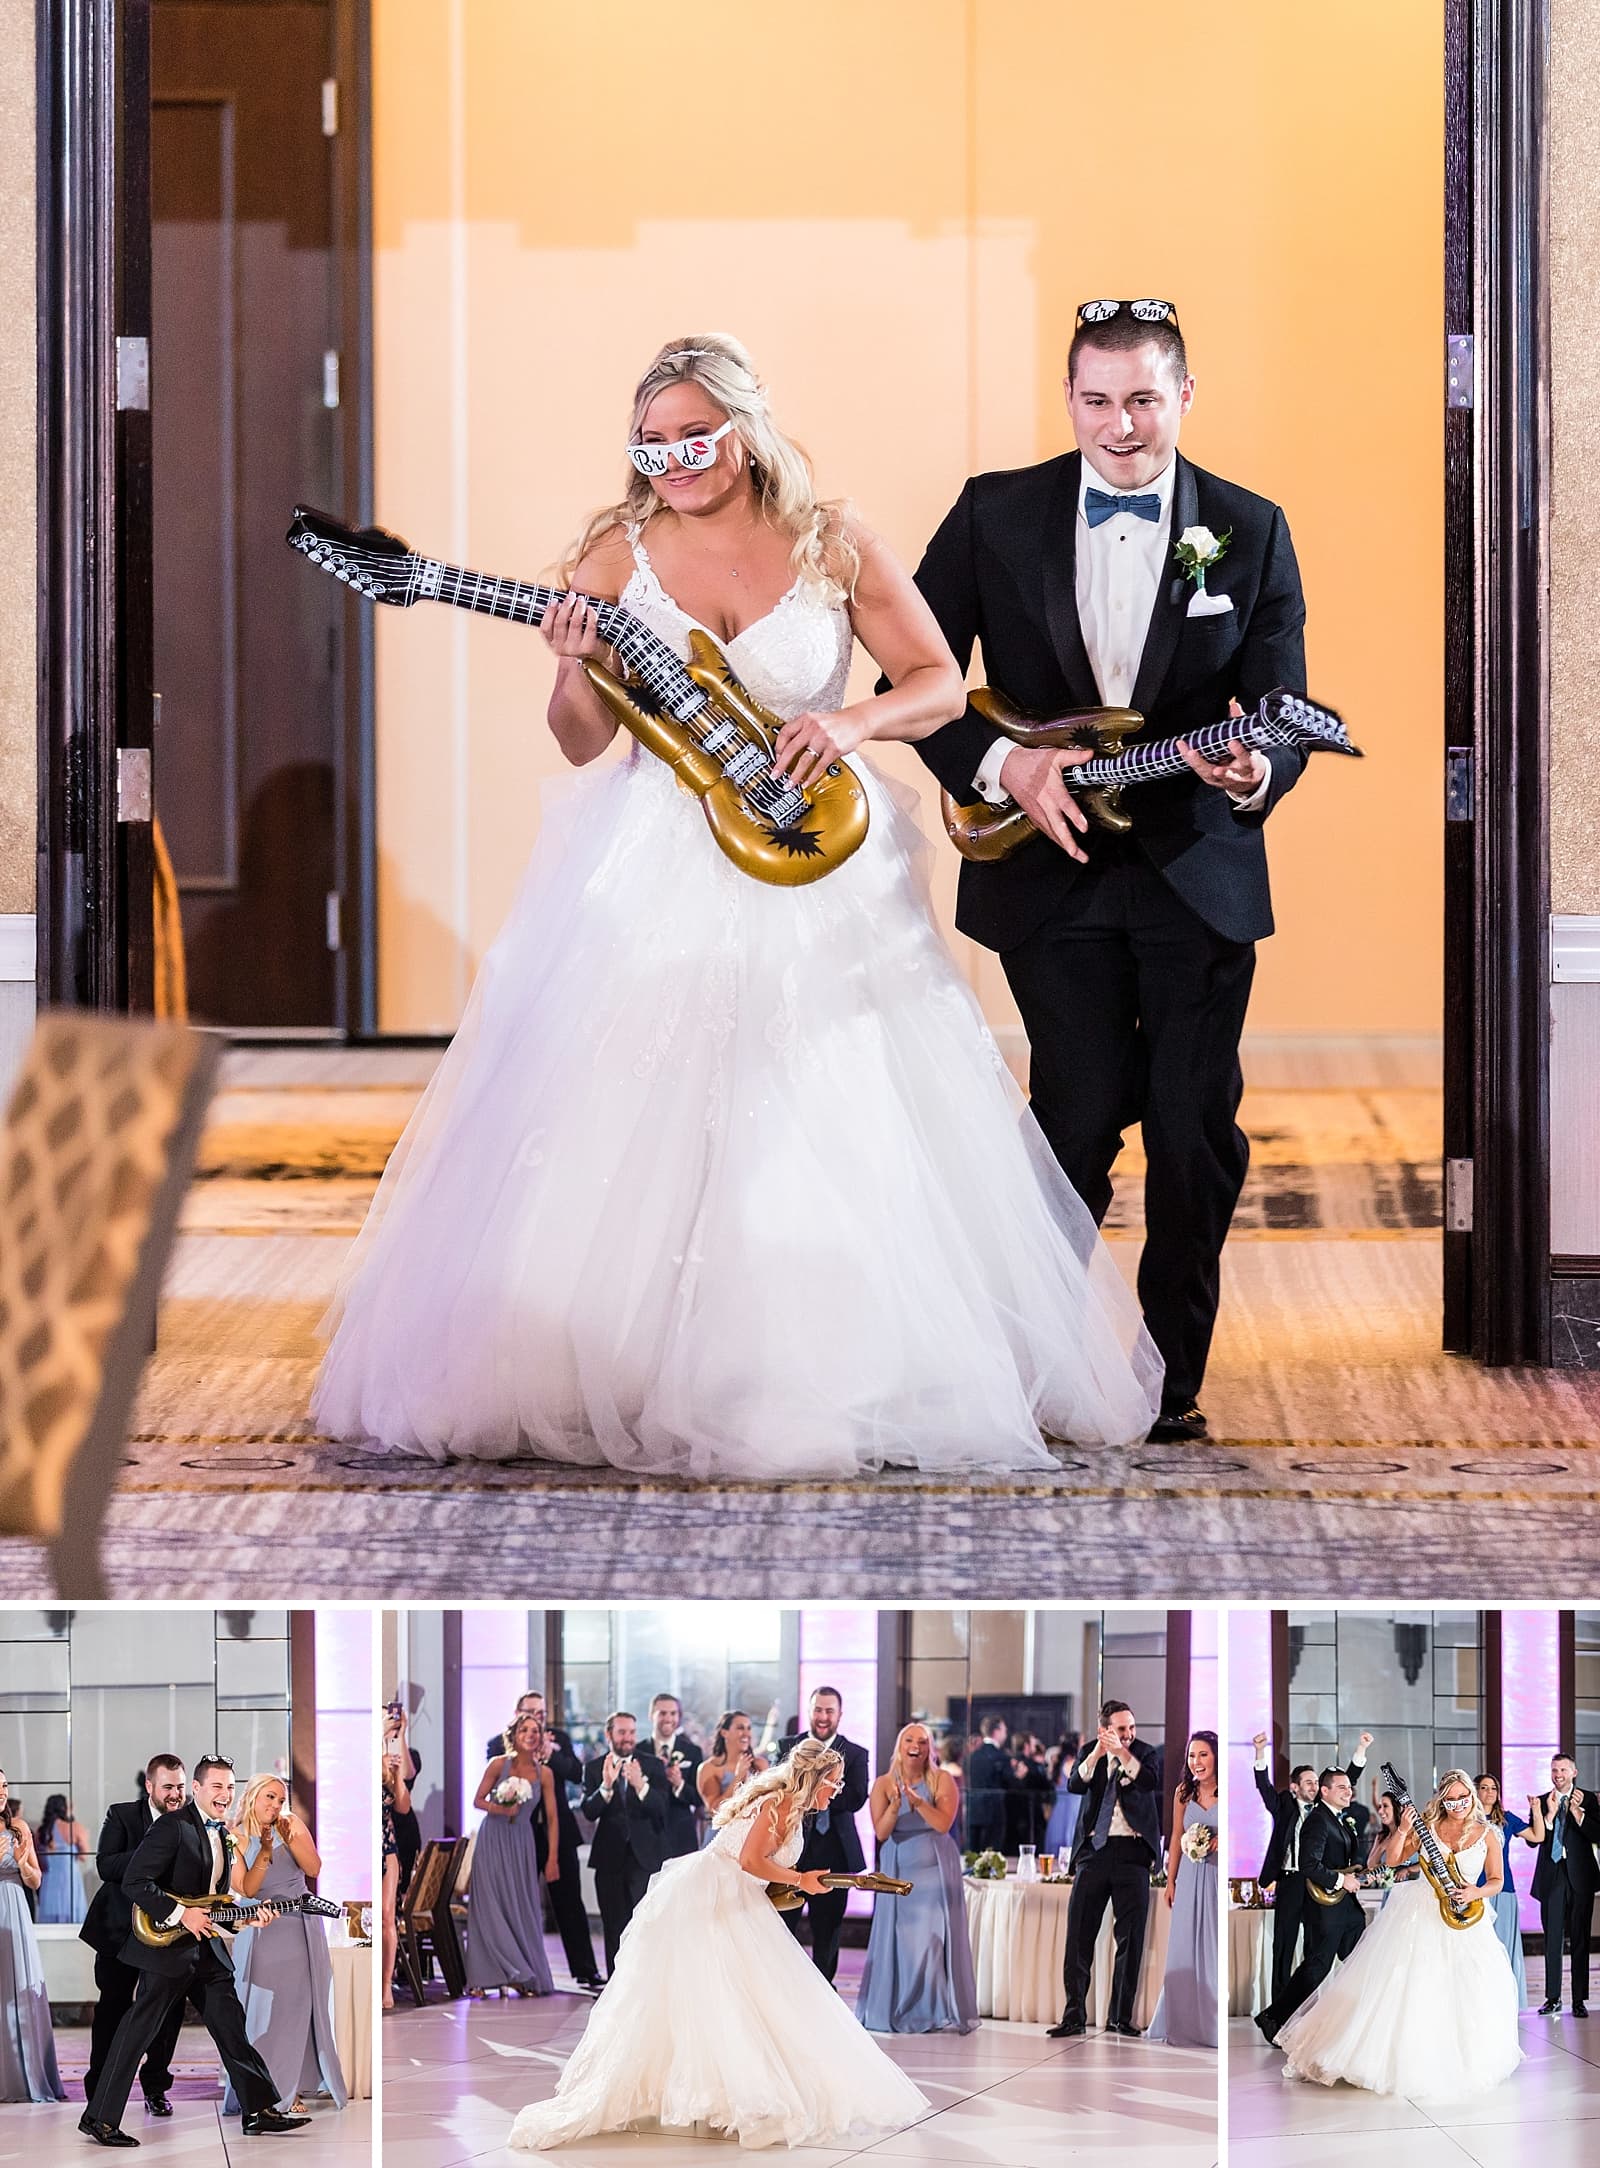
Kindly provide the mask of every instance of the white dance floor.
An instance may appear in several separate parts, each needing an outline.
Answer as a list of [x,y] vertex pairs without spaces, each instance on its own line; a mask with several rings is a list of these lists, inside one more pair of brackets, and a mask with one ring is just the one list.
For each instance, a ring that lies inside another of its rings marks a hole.
[[[207,2037],[198,2025],[185,2026],[174,2067],[173,2116],[159,2121],[147,2116],[137,2086],[121,2127],[141,2142],[141,2160],[169,2168],[262,2168],[267,2156],[280,2168],[366,2168],[373,2162],[374,2103],[355,2100],[342,2112],[325,2102],[311,2106],[308,2128],[278,2139],[245,2140],[238,2117],[222,2117],[221,2070]],[[86,2168],[92,2162],[127,2156],[94,2146],[75,2127],[84,2111],[82,2076],[88,2058],[87,2028],[57,2028],[56,2045],[68,2102],[54,2105],[6,2104],[0,2111],[0,2168]]]
[[1250,2020],[1231,2020],[1228,2035],[1228,2156],[1233,2168],[1315,2168],[1461,2168],[1472,2162],[1483,2168],[1590,2168],[1600,2147],[1600,2018],[1540,2017],[1529,2011],[1520,2017],[1520,2036],[1526,2059],[1511,2079],[1491,2092],[1457,2102],[1371,2095],[1344,2085],[1329,2088],[1284,2078],[1282,2054],[1267,2047]]
[[[986,2020],[971,2036],[880,2036],[880,2043],[934,2102],[933,2114],[921,2123],[863,2150],[784,2150],[761,2155],[796,2168],[834,2168],[845,2160],[918,2161],[925,2168],[1049,2168],[1074,2160],[1116,2161],[1118,2168],[1212,2168],[1216,2160],[1216,2059],[1212,2054],[1099,2035],[1057,2043],[1038,2026]],[[516,2110],[551,2093],[587,2019],[589,1997],[560,1992],[542,2000],[435,2003],[418,2012],[403,1996],[398,2011],[383,2018],[384,2168],[527,2168],[530,2155],[508,2151],[503,2142]],[[731,2153],[726,2140],[618,2134],[556,2150],[545,2157],[571,2168],[632,2160],[642,2168],[712,2168]],[[840,1970],[840,1989],[853,1999],[862,1953],[847,1950]]]

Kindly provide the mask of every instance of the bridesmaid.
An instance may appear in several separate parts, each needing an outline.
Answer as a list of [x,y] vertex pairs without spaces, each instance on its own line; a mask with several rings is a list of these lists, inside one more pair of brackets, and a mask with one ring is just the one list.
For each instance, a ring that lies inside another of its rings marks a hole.
[[[338,2110],[347,2105],[347,2092],[334,2038],[332,1964],[321,1918],[291,1915],[276,1922],[271,1933],[249,1927],[240,1932],[233,1953],[234,1976],[249,2039],[269,2068],[281,2105],[290,2113],[304,2113],[304,2095],[326,2093]],[[304,1895],[322,1867],[318,1850],[305,1823],[289,1811],[287,1786],[277,1776],[262,1774],[248,1783],[236,1813],[232,1887],[241,1896],[268,1900]],[[240,2112],[230,2085],[224,2099],[224,2114]]]
[[1080,1755],[1080,1743],[1076,1734],[1062,1736],[1052,1752],[1050,1764],[1055,1790],[1055,1798],[1041,1849],[1064,1864],[1069,1860],[1082,1796],[1070,1791],[1070,1780]]
[[[1510,1960],[1517,1985],[1519,2010],[1529,2006],[1520,1917],[1520,1899],[1514,1883],[1514,1837],[1529,1842],[1530,1822],[1504,1806],[1498,1779],[1487,1773],[1475,1777],[1477,1797],[1489,1821],[1501,1831],[1503,1855],[1503,1886],[1494,1899],[1496,1931]],[[1479,1879],[1481,1886],[1487,1879],[1487,1866]]]
[[58,2071],[47,1991],[33,1924],[24,1890],[38,1890],[43,1875],[30,1831],[12,1806],[4,1773],[0,1771],[0,2102],[58,2102],[66,2099]]
[[[1189,1739],[1186,1776],[1176,1788],[1164,1896],[1172,1916],[1162,1994],[1147,2038],[1174,2045],[1215,2048],[1218,2040],[1217,1889],[1218,1800],[1218,1744],[1215,1732],[1200,1731]],[[1210,1833],[1205,1857],[1196,1860],[1186,1846],[1203,1841],[1188,1834],[1201,1829]]]
[[900,1731],[889,1769],[878,1778],[869,1797],[869,1809],[879,1844],[879,1871],[916,1884],[909,1896],[881,1894],[875,1898],[868,1948],[857,2001],[857,2018],[870,2031],[896,2033],[971,2032],[979,2023],[959,1850],[949,1831],[959,1806],[959,1788],[933,1761],[931,1734],[915,1721]]
[[87,1910],[82,1863],[89,1853],[88,1832],[71,1815],[66,1795],[54,1794],[46,1800],[37,1836],[37,1849],[43,1877],[39,1890],[37,1919],[42,1924],[80,1924]]
[[411,1812],[411,1795],[402,1762],[409,1762],[403,1721],[394,1733],[386,1731],[380,1762],[382,1825],[382,2010],[394,2010],[394,1979],[398,1956],[399,1857],[396,1816]]
[[716,1730],[711,1754],[703,1759],[696,1773],[696,1785],[705,1810],[705,1828],[702,1844],[710,1844],[716,1835],[711,1823],[728,1793],[754,1775],[764,1773],[769,1765],[767,1758],[754,1750],[752,1719],[744,1712],[735,1710],[725,1713]]
[[[524,1716],[508,1727],[509,1752],[489,1762],[472,1803],[486,1815],[477,1833],[471,1860],[466,1957],[469,1994],[479,2000],[491,1989],[545,1995],[553,1992],[553,1981],[544,1945],[542,1900],[537,1884],[536,1848],[528,1827],[542,1803],[547,1830],[558,1830],[554,1780],[548,1764],[537,1757],[542,1729],[536,1717]],[[544,1878],[553,1884],[560,1876],[559,1845],[548,1847]],[[496,1791],[519,1780],[526,1789],[521,1797],[496,1799]]]

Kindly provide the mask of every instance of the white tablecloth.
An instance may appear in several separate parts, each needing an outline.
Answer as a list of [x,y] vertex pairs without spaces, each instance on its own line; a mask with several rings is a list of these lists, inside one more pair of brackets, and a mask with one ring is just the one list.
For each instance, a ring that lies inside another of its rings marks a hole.
[[[990,1883],[968,1878],[964,1883],[980,2016],[1052,2025],[1061,2017],[1064,1998],[1063,1972],[1070,1887],[1062,1884],[1026,1883],[1010,1878]],[[1161,1992],[1171,1915],[1161,1890],[1152,1889],[1133,2023],[1142,2029],[1150,2023]],[[1087,2018],[1092,2025],[1103,2026],[1108,2013],[1114,1961],[1114,1927],[1109,1905],[1095,1949]]]
[[356,2100],[372,2097],[371,2049],[374,1978],[372,1946],[330,1941],[333,1976],[333,2000],[336,2046],[349,2097]]
[[[1273,1909],[1246,1909],[1234,1907],[1229,1911],[1229,2012],[1231,2016],[1255,2016],[1271,2001],[1272,1983]],[[1359,1891],[1359,1900],[1369,1917],[1381,1907],[1384,1891],[1375,1888]]]
[[94,1979],[94,1951],[79,1939],[79,1927],[74,1924],[41,1924],[34,1927],[41,1958],[49,2002],[58,2005],[85,2003],[92,2004],[99,1998]]

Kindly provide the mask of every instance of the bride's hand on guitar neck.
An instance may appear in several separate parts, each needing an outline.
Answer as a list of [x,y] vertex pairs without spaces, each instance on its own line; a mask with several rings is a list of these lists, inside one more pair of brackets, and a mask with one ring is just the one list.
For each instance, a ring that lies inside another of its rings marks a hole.
[[804,713],[783,725],[778,737],[773,773],[790,775],[796,786],[802,789],[863,743],[871,734],[866,717],[857,711],[841,711],[829,714]]
[[1077,841],[1077,834],[1086,831],[1088,816],[1062,780],[1062,769],[1084,763],[1094,756],[1091,748],[1016,748],[1007,754],[999,774],[1002,785],[1035,827],[1076,860],[1087,863],[1087,854]]
[[575,660],[602,658],[607,651],[599,636],[597,612],[594,604],[579,594],[570,592],[559,605],[547,610],[537,629],[558,658]]

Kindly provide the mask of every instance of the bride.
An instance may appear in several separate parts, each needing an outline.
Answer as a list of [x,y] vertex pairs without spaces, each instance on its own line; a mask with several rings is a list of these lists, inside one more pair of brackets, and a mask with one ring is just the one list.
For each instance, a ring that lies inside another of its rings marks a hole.
[[[1492,2089],[1509,2077],[1523,2058],[1518,2039],[1518,1993],[1510,1962],[1496,1930],[1494,1899],[1503,1885],[1503,1841],[1482,1811],[1471,1776],[1455,1768],[1447,1772],[1422,1814],[1446,1854],[1453,1854],[1463,1887],[1457,1910],[1481,1898],[1483,1915],[1470,1926],[1447,1923],[1433,1885],[1424,1877],[1396,1884],[1348,1959],[1276,2035],[1290,2074],[1329,2085],[1342,2081],[1370,2091],[1424,2098],[1455,2098]],[[1384,1851],[1384,1865],[1397,1868],[1417,1862],[1416,1810],[1409,1805]]]
[[[859,757],[871,827],[857,854],[813,886],[773,889],[733,868],[665,764],[630,742],[626,757],[590,770],[550,813],[509,920],[485,960],[460,1030],[397,1148],[341,1282],[311,1412],[324,1433],[431,1456],[534,1457],[700,1477],[845,1476],[891,1464],[937,1470],[1050,1468],[1041,1433],[1082,1443],[1142,1440],[1158,1405],[1161,1361],[1090,1217],[1050,1155],[928,913],[917,821]],[[844,508],[818,502],[803,455],[777,428],[744,349],[717,334],[679,340],[657,355],[635,393],[627,497],[590,520],[543,633],[560,659],[548,719],[568,760],[587,768],[618,727],[581,669],[601,649],[591,597],[618,601],[682,656],[695,627],[711,631],[754,698],[786,720],[779,751],[797,781],[873,739],[917,739],[961,711],[963,682],[925,603],[889,550]],[[841,706],[856,639],[894,687]]]
[[824,1874],[796,1871],[805,1816],[824,1810],[842,1783],[843,1757],[818,1739],[805,1737],[788,1760],[744,1784],[717,1812],[708,1848],[670,1861],[656,1875],[624,1934],[614,1973],[550,2099],[521,2110],[507,2142],[514,2150],[543,2150],[607,2131],[645,2127],[682,2130],[698,2124],[752,2147],[865,2143],[898,2131],[929,2113],[932,2104],[872,2040],[786,1927],[766,1892],[777,1881],[819,1895]]

